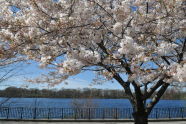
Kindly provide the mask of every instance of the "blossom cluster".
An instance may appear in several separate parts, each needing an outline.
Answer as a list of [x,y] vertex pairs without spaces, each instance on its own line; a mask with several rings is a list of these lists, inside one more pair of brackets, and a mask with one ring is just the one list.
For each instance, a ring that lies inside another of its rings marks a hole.
[[140,46],[135,42],[134,41],[132,38],[133,37],[125,36],[125,39],[122,39],[120,45],[121,48],[118,49],[118,52],[121,54],[131,55],[135,55],[136,53],[140,53],[139,52],[144,50],[145,49],[141,46]]
[[85,65],[91,65],[96,64],[100,62],[100,54],[96,51],[86,50],[83,48],[80,49],[82,50],[73,50],[69,52],[71,53],[68,53],[68,57],[71,58],[76,59],[80,61]]
[[174,49],[179,45],[173,44],[175,43],[170,43],[164,42],[162,41],[157,48],[157,51],[158,55],[163,56],[164,56],[171,53],[172,52],[174,52]]
[[62,68],[59,68],[59,73],[61,73],[64,74],[62,73],[69,75],[73,75],[78,74],[81,70],[81,69],[83,66],[83,64],[79,61],[75,59],[68,59],[64,61],[62,65]]
[[173,64],[168,68],[170,68],[168,72],[168,76],[169,75],[173,77],[172,80],[181,82],[185,82],[186,78],[186,63],[182,64],[184,65],[176,64],[177,63]]

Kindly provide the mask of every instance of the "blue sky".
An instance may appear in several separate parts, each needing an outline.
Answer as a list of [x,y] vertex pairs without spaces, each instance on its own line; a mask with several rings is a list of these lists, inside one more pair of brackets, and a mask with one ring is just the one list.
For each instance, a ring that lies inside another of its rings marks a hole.
[[54,89],[71,88],[75,89],[82,88],[90,88],[109,89],[122,89],[122,88],[117,82],[113,81],[108,81],[102,84],[92,84],[92,80],[95,76],[95,74],[93,72],[89,71],[83,72],[75,76],[73,76],[68,79],[60,84],[53,87],[47,85],[47,83],[45,84],[37,84],[31,83],[26,81],[26,79],[31,79],[35,77],[37,77],[42,74],[48,72],[48,70],[46,69],[40,69],[38,63],[31,61],[30,64],[22,64],[22,66],[16,70],[18,75],[18,76],[13,77],[6,81],[7,82],[0,83],[0,89],[4,89],[4,88],[12,86],[16,87],[29,88],[48,89]]

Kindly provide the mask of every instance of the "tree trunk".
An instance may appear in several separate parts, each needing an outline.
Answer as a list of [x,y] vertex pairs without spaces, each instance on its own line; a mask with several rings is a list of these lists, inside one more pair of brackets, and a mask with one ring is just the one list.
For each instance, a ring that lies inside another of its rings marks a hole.
[[135,123],[133,124],[148,124],[148,114],[145,112],[135,112],[133,113],[134,121]]

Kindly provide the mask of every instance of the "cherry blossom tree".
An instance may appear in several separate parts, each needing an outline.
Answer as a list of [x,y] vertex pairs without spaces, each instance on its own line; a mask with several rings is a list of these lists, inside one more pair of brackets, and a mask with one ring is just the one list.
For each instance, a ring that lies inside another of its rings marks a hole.
[[[172,82],[182,83],[186,82],[186,62],[185,13],[185,6],[186,4],[184,0],[5,0],[1,2],[0,25],[0,39],[2,43],[0,52],[1,56],[6,55],[6,52],[13,54],[16,52],[16,57],[24,57],[29,60],[34,60],[39,62],[41,67],[45,68],[50,67],[53,71],[49,75],[38,79],[37,82],[49,82],[53,84],[58,84],[69,77],[87,70],[93,71],[107,80],[116,80],[124,89],[133,107],[133,116],[136,124],[147,124],[147,119],[149,114],[169,86]],[[147,102],[150,97],[151,101]],[[127,79],[122,77],[127,76]],[[11,11],[15,9],[18,11]],[[8,48],[10,50],[3,50]]]

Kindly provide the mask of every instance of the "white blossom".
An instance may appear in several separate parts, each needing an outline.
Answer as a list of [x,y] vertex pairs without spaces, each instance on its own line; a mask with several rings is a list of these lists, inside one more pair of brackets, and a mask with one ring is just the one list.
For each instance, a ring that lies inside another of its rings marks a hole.
[[132,37],[126,36],[125,37],[125,38],[121,40],[120,47],[122,47],[118,49],[118,51],[120,54],[124,54],[128,55],[133,54],[133,55],[140,51],[143,51],[144,48],[136,43],[133,39]]
[[92,64],[96,64],[96,63],[100,62],[100,54],[96,51],[86,50],[83,48],[79,51],[74,51],[70,52],[69,57],[76,59],[80,61],[86,65]]
[[118,34],[122,32],[122,23],[120,22],[118,22],[113,25],[113,30],[115,34]]
[[182,64],[184,65],[177,65],[177,67],[175,73],[173,73],[173,78],[177,81],[182,82],[186,82],[186,64]]
[[162,56],[169,54],[178,46],[172,43],[169,43],[162,41],[159,46],[158,48],[157,46],[157,53]]
[[75,59],[69,59],[65,60],[62,64],[62,67],[59,68],[59,73],[70,75],[74,75],[80,72],[82,67],[83,67],[83,64],[79,61]]

